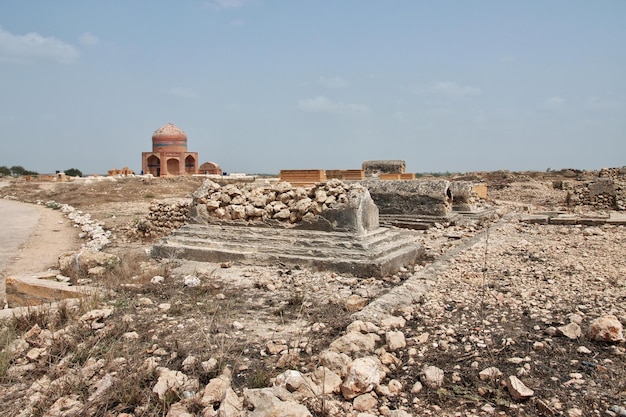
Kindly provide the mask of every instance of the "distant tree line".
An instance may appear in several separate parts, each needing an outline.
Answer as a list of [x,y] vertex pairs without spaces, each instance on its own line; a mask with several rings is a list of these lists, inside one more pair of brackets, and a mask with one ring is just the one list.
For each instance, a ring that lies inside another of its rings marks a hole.
[[[4,166],[0,166],[0,177],[5,176],[15,176],[13,177],[22,176],[36,176],[40,174],[37,172],[28,170],[21,166],[14,166],[10,167]],[[64,171],[65,175],[69,176],[78,177],[82,177],[83,173],[79,169],[75,168],[71,168]]]
[[37,172],[28,170],[21,166],[11,166],[13,167],[0,166],[0,176],[32,176],[39,175]]

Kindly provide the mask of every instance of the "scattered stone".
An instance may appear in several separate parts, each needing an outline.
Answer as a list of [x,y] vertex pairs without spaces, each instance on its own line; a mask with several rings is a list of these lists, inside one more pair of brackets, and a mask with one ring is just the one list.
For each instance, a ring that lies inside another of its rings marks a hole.
[[502,372],[496,367],[489,367],[479,372],[479,378],[482,380],[494,380],[502,376]]
[[386,338],[387,348],[392,352],[397,350],[402,349],[406,346],[406,342],[405,337],[403,332],[399,331],[392,331],[385,334]]
[[353,406],[355,410],[360,411],[367,411],[372,409],[376,407],[378,403],[377,399],[370,393],[365,393],[354,398],[353,402]]
[[519,401],[526,400],[534,396],[534,391],[529,388],[520,380],[515,376],[509,376],[507,380],[507,387],[509,392],[513,399]]
[[622,342],[625,340],[623,332],[623,327],[620,321],[614,315],[607,315],[598,318],[591,323],[588,332],[588,337],[593,340],[603,342]]
[[191,288],[198,287],[201,285],[201,281],[198,277],[194,276],[185,276],[183,282],[185,287],[189,287]]
[[422,383],[433,390],[442,386],[444,381],[444,371],[436,366],[424,366],[420,375]]
[[564,336],[570,339],[576,340],[582,335],[582,331],[579,325],[572,322],[564,326],[557,327],[557,334]]
[[384,376],[382,369],[382,365],[377,357],[369,356],[355,359],[352,363],[349,369],[348,374],[341,386],[341,391],[345,399],[352,399],[361,394],[373,390],[380,382]]

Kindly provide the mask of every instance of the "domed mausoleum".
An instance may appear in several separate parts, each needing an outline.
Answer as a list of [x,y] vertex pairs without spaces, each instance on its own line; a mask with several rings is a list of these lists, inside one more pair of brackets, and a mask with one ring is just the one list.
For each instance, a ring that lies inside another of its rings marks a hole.
[[146,174],[151,174],[157,177],[162,176],[170,176],[198,174],[198,154],[195,152],[187,152],[187,135],[180,129],[171,123],[168,123],[155,131],[152,137],[152,152],[142,152],[142,171]]

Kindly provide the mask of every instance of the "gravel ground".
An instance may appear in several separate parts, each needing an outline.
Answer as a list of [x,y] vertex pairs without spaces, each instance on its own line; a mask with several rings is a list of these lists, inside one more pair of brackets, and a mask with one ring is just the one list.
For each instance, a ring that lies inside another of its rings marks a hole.
[[[172,265],[155,265],[142,257],[142,269],[128,274],[128,281],[116,287],[116,296],[104,303],[113,310],[107,325],[138,333],[133,347],[117,347],[130,366],[157,356],[161,365],[197,377],[201,389],[218,373],[214,370],[194,374],[182,364],[192,355],[204,361],[213,359],[234,369],[232,387],[239,396],[245,387],[258,387],[287,368],[309,373],[319,365],[321,352],[346,332],[348,325],[389,293],[396,304],[386,313],[404,318],[404,325],[397,328],[407,343],[385,355],[385,331],[378,329],[377,355],[387,358],[388,373],[373,392],[374,404],[360,416],[391,416],[393,410],[403,410],[409,415],[474,416],[616,416],[626,404],[626,351],[624,342],[595,341],[587,331],[595,319],[611,315],[626,325],[626,235],[624,226],[562,226],[526,224],[519,219],[530,210],[563,209],[564,195],[547,181],[526,180],[495,186],[489,197],[503,216],[493,223],[467,223],[413,232],[427,252],[419,264],[381,280],[360,278],[281,267],[246,267],[233,264],[199,264],[172,260]],[[33,383],[45,374],[52,378],[71,371],[68,361],[50,355],[36,362],[23,356],[11,359],[14,366],[37,362],[36,371],[19,377],[3,377],[0,386],[0,400],[15,416],[35,398],[44,414],[59,397]],[[116,201],[90,202],[96,214],[109,213],[110,228],[119,233],[110,250],[121,255],[142,252],[146,243],[128,240],[128,223],[144,216],[147,205],[143,196],[136,205],[122,199],[123,188],[116,188]],[[114,361],[114,341],[108,349],[95,348],[109,340],[95,334],[84,339],[92,360]],[[338,393],[325,399],[332,412],[325,415],[359,416],[359,411]],[[141,414],[142,408],[125,407],[111,393],[111,416],[135,408],[135,415],[167,415],[167,408]],[[513,376],[533,392],[526,398],[519,398],[506,387]],[[443,381],[433,385],[425,374],[429,366],[443,371]],[[199,277],[200,287],[192,288],[183,284],[186,276]],[[284,344],[299,349],[294,357],[274,347]],[[46,191],[42,193],[63,202],[63,193]],[[158,272],[165,277],[161,284],[149,282]],[[157,184],[151,183],[151,193],[161,194]],[[493,378],[479,374],[493,367]],[[170,182],[166,197],[176,197]],[[72,199],[80,201],[73,186]],[[132,194],[146,195],[135,187]],[[310,406],[314,415],[324,415]],[[148,390],[156,381],[147,380]],[[77,360],[74,367],[87,366]]]

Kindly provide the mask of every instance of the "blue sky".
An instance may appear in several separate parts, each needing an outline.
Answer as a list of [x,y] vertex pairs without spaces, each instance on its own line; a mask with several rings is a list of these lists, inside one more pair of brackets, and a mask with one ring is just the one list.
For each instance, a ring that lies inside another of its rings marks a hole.
[[169,121],[188,133],[188,150],[199,152],[199,162],[215,161],[227,172],[278,173],[280,169],[358,169],[365,159],[404,159],[409,172],[458,172],[499,170],[593,169],[626,165],[626,0],[427,1],[413,0],[351,0],[65,1],[2,0],[0,8],[0,165],[18,165],[43,173],[75,167],[86,173],[103,173],[112,168],[141,169],[141,152],[151,150],[151,133]]

